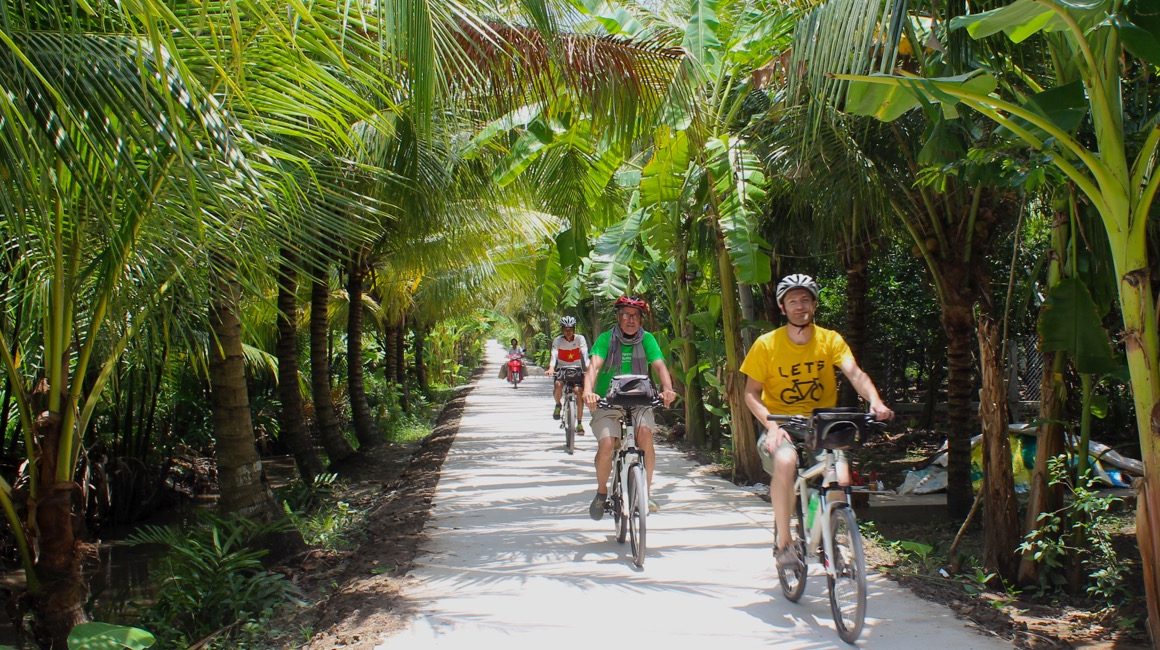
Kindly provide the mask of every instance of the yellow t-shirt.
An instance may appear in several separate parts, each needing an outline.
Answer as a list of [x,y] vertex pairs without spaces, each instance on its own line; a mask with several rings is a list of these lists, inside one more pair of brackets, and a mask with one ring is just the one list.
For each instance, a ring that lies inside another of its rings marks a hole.
[[772,415],[809,415],[813,409],[834,407],[837,402],[837,382],[836,373],[847,358],[853,358],[852,352],[839,333],[815,325],[813,338],[803,346],[790,341],[786,327],[778,328],[759,337],[750,349],[740,368],[741,372],[763,385],[762,400]]

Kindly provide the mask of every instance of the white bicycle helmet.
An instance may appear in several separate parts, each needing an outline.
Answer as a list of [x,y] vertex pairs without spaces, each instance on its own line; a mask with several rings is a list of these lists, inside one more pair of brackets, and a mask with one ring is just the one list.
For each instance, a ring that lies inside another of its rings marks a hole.
[[577,323],[577,318],[570,316],[562,316],[559,321],[561,328],[571,328],[575,327]]
[[791,274],[783,278],[778,284],[776,290],[776,299],[779,305],[783,302],[784,297],[787,292],[793,289],[805,289],[810,292],[816,301],[819,296],[819,287],[812,277],[804,274]]

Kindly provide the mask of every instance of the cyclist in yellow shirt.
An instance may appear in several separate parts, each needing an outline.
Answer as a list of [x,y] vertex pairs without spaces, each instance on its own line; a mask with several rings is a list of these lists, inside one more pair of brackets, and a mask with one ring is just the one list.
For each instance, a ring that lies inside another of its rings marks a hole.
[[[766,417],[770,414],[787,415],[810,415],[815,408],[829,408],[837,405],[837,381],[835,369],[841,370],[859,395],[868,402],[870,411],[877,420],[891,420],[894,412],[882,401],[872,380],[858,365],[850,349],[840,334],[816,325],[814,320],[819,292],[818,284],[809,275],[791,274],[779,281],[776,292],[779,308],[788,321],[786,325],[760,336],[753,344],[740,368],[747,377],[745,401],[749,409],[765,429],[758,441],[758,448],[765,470],[771,475],[770,496],[774,512],[775,530],[788,530],[794,495],[793,484],[798,463],[798,454],[790,434]],[[798,562],[796,546],[788,544],[784,536],[778,536],[777,560],[779,565],[792,566]],[[848,463],[838,462],[839,482],[849,484]]]

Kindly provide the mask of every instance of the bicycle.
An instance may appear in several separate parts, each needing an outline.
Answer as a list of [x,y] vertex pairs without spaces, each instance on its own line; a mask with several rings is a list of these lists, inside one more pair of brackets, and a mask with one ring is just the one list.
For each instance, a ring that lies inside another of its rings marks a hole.
[[614,380],[642,380],[649,388],[633,394],[620,393],[598,401],[599,407],[620,410],[621,433],[618,446],[614,451],[614,465],[612,473],[612,483],[604,509],[613,512],[617,543],[624,543],[627,536],[630,540],[633,562],[638,567],[642,567],[645,561],[648,506],[648,487],[644,451],[635,446],[635,428],[633,414],[640,409],[657,407],[662,404],[646,375],[617,375]]
[[790,567],[778,566],[779,583],[787,600],[797,603],[804,591],[810,561],[815,560],[823,565],[826,573],[830,604],[837,632],[843,641],[854,645],[862,630],[866,611],[866,566],[863,545],[855,514],[850,506],[851,488],[837,482],[837,462],[844,460],[843,451],[860,447],[870,429],[884,427],[871,414],[848,408],[816,409],[810,417],[769,415],[769,419],[780,423],[796,440],[798,445],[817,452],[817,462],[809,467],[802,467],[800,460],[794,485],[795,510],[790,519],[791,544],[797,544],[799,563]]
[[561,400],[561,426],[565,433],[565,448],[568,454],[573,454],[578,423],[579,425],[575,392],[575,387],[583,385],[583,371],[575,366],[557,369],[555,373],[555,380],[563,384],[563,394]]

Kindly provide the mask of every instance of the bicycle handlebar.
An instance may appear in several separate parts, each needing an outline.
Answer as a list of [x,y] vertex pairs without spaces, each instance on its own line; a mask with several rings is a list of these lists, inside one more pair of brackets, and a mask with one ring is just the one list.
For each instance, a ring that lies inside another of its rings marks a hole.
[[663,407],[663,401],[658,395],[654,395],[648,404],[641,404],[627,405],[610,403],[604,398],[597,399],[597,407],[606,409],[615,409],[623,411],[631,409],[642,408],[652,408]]
[[[804,426],[812,426],[812,416],[800,415],[790,415],[768,414],[767,420],[772,421],[792,423],[799,423]],[[862,413],[843,413],[849,420],[862,420],[862,424],[884,428],[887,422],[876,420],[873,413],[867,412]]]
[[[818,423],[813,415],[787,415],[767,414],[767,420],[782,423],[789,426],[781,427],[799,442],[807,442],[810,432],[818,429]],[[847,412],[839,410],[830,411],[819,409],[818,415],[829,416],[840,416],[841,420],[851,422],[862,431],[883,431],[886,426],[886,422],[876,420],[872,412]],[[810,446],[817,443],[810,441]]]

